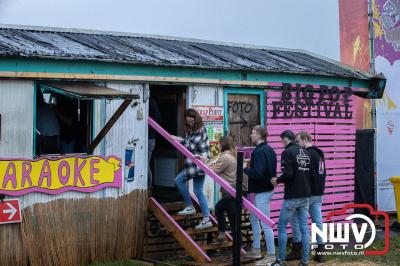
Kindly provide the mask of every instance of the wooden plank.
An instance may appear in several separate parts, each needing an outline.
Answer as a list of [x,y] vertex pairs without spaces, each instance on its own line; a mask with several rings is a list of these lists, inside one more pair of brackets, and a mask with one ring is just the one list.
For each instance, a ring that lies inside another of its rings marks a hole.
[[333,141],[340,140],[355,141],[355,135],[351,134],[347,134],[349,135],[317,135],[315,138],[315,140],[328,140],[330,141],[335,140]]
[[172,218],[153,197],[149,197],[149,207],[153,214],[158,218],[160,222],[174,237],[184,248],[188,253],[192,257],[198,262],[211,262],[210,258],[191,238]]
[[88,148],[88,154],[92,154],[95,149],[99,144],[104,137],[109,131],[129,105],[133,100],[134,99],[125,99],[121,105],[106,124],[101,130],[95,138],[90,144]]
[[324,153],[331,152],[355,152],[355,146],[351,146],[349,147],[321,147],[321,149]]
[[327,175],[345,174],[354,174],[355,168],[354,170],[354,166],[353,168],[339,169],[331,169],[328,171],[327,169]]
[[161,203],[161,205],[165,210],[169,212],[170,211],[179,211],[183,209],[184,207],[184,202],[169,202],[165,203]]
[[278,119],[270,119],[270,125],[282,124],[286,124],[290,123],[291,124],[310,123],[315,123],[334,124],[349,124],[353,125],[354,123],[354,121],[350,119],[332,119],[328,120],[325,118],[302,118],[294,120],[289,121],[289,119],[286,119],[280,118]]
[[340,187],[326,188],[325,191],[326,193],[333,192],[353,192],[354,190],[354,186],[347,186],[345,187]]
[[356,133],[356,131],[354,127],[352,126],[347,129],[342,128],[338,128],[332,127],[328,129],[321,129],[316,127],[315,130],[315,134],[335,134],[333,135],[342,134],[350,134],[355,135]]
[[332,187],[348,185],[354,185],[355,181],[353,180],[339,181],[335,180],[335,181],[326,182],[326,187]]
[[326,140],[316,140],[315,142],[314,140],[314,145],[323,149],[323,147],[333,147],[344,146],[346,147],[351,146],[355,146],[355,141],[344,141]]
[[355,155],[355,153],[351,152],[347,152],[349,153],[325,153],[325,158],[326,160],[338,158],[347,158],[345,157],[352,159],[354,159]]
[[198,78],[186,78],[162,76],[152,76],[130,75],[121,75],[99,74],[91,74],[69,73],[59,73],[37,72],[30,72],[0,71],[0,77],[11,78],[16,78],[23,79],[21,78],[31,79],[49,79],[72,80],[101,80],[132,81],[144,82],[173,83],[178,84],[176,83],[188,84],[205,85],[209,84],[222,85],[236,85],[254,87],[259,87],[263,89],[271,83],[269,82],[256,81],[244,80],[226,80],[220,79]]
[[211,233],[218,232],[218,228],[215,226],[212,227],[204,229],[200,229],[190,228],[187,229],[186,232],[188,235],[194,235],[198,234]]
[[196,214],[186,215],[171,215],[171,216],[175,221],[186,220],[190,220],[199,219],[203,217],[204,216],[200,213],[194,213]]
[[231,247],[233,246],[233,244],[230,240],[229,242],[221,243],[213,243],[205,245],[203,245],[201,246],[203,250],[217,249]]
[[326,182],[328,181],[345,180],[354,180],[354,175],[335,175],[331,176],[329,174],[326,178]]

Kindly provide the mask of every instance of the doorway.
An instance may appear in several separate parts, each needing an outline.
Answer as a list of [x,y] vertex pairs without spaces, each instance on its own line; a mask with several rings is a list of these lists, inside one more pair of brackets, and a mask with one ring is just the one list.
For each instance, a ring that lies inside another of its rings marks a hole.
[[[182,200],[180,195],[175,186],[175,176],[184,168],[184,156],[164,138],[156,132],[153,132],[155,137],[155,144],[150,163],[150,168],[152,172],[152,179],[151,193],[158,201],[165,202],[178,201]],[[180,136],[184,136],[184,113],[186,109],[186,86],[170,85],[150,85],[150,94],[151,100],[158,108],[161,120],[159,122],[162,127],[172,135]],[[152,114],[151,109],[148,114]],[[149,131],[153,129],[149,128]]]

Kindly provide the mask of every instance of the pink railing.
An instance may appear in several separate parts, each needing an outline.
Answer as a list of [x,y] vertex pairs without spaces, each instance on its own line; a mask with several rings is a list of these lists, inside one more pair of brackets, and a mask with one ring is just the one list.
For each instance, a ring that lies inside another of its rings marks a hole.
[[[188,150],[180,143],[172,138],[170,134],[159,125],[155,121],[149,117],[148,120],[149,125],[167,140],[179,151],[185,156],[191,160],[209,176],[231,195],[236,198],[236,192],[234,188],[227,183],[224,179],[219,176],[213,171],[205,164],[201,161],[195,158],[192,153]],[[243,197],[243,206],[251,212],[255,214],[259,219],[271,227],[272,227],[276,224],[270,218],[265,215],[250,202],[250,201]]]

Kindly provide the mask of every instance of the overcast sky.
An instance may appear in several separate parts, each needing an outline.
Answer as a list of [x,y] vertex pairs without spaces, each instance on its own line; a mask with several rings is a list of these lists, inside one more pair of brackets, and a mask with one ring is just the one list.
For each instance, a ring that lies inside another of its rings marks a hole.
[[94,29],[165,35],[192,38],[280,47],[305,49],[337,60],[339,59],[339,25],[338,0],[62,0],[0,0],[0,23]]

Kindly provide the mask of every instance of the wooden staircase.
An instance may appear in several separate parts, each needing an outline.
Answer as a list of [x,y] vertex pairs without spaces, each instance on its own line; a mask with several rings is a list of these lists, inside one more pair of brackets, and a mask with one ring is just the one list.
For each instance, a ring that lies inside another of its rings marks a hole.
[[[227,232],[226,235],[227,241],[224,243],[215,243],[213,240],[218,232],[217,223],[214,217],[210,216],[213,226],[209,228],[199,230],[194,228],[202,219],[198,204],[194,201],[197,213],[192,215],[180,216],[176,213],[184,208],[183,202],[159,203],[155,198],[151,197],[149,199],[149,209],[158,220],[166,229],[179,243],[194,260],[199,263],[209,263],[213,261],[209,256],[208,251],[213,250],[219,250],[228,248],[233,246],[232,238]],[[245,253],[243,249],[241,253]]]

